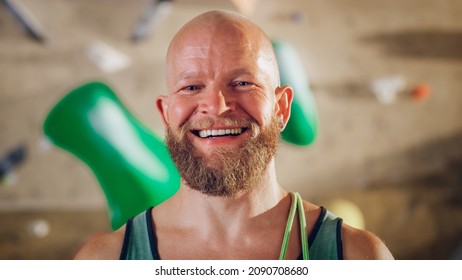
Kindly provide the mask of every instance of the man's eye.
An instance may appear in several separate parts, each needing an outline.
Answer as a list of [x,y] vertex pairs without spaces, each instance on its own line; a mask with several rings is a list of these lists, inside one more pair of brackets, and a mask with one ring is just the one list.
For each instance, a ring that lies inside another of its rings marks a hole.
[[199,88],[198,86],[190,85],[192,86],[187,86],[183,88],[183,90],[190,91],[194,91],[199,89]]
[[234,85],[237,87],[245,87],[253,85],[249,82],[243,81],[239,81],[241,82],[236,82]]

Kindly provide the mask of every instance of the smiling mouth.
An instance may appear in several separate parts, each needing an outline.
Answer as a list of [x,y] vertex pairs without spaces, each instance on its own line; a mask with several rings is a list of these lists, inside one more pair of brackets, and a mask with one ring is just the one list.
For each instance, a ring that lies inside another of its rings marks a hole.
[[192,133],[197,136],[201,138],[223,137],[226,136],[238,136],[245,132],[248,128],[242,128],[222,129],[217,129],[197,130],[191,130]]

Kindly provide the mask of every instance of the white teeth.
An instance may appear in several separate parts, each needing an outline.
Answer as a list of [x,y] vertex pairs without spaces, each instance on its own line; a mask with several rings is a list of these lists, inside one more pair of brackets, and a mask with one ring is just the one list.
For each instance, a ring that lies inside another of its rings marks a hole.
[[236,128],[234,129],[227,129],[209,130],[199,130],[198,133],[201,138],[206,138],[212,136],[234,135],[238,135],[241,134],[243,129],[241,128]]
[[203,130],[199,131],[199,135],[202,139],[203,138],[207,137],[207,131],[206,130]]

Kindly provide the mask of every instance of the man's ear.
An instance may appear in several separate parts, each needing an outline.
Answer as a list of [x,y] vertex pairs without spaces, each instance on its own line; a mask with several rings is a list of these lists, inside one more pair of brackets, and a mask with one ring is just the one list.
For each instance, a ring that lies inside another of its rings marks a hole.
[[276,100],[275,113],[282,126],[280,131],[283,131],[289,120],[291,111],[291,106],[293,99],[293,89],[289,86],[285,85],[283,86],[277,87],[275,91],[276,93]]
[[161,115],[164,125],[167,126],[168,124],[168,113],[167,115],[168,109],[168,97],[162,95],[156,98],[156,105],[158,110]]

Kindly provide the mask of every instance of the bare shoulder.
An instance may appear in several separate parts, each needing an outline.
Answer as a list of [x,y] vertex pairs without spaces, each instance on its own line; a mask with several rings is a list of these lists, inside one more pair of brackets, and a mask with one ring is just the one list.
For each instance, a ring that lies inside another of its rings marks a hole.
[[125,232],[125,226],[124,226],[114,232],[106,233],[100,233],[96,234],[89,239],[75,255],[74,259],[87,260],[108,260],[119,259],[123,243],[123,240]]
[[[342,233],[343,253],[344,259],[351,260],[385,260],[394,259],[390,251],[381,239],[374,234],[368,231],[357,229],[344,223],[342,225]],[[319,206],[306,201],[304,201],[305,214],[307,215],[307,224],[308,228],[313,228],[315,219],[309,219],[309,217],[319,217],[321,210]]]
[[342,227],[342,235],[344,255],[344,259],[357,260],[389,260],[394,259],[391,253],[387,247],[381,239],[374,234],[368,231],[357,229],[350,226],[344,224]]

